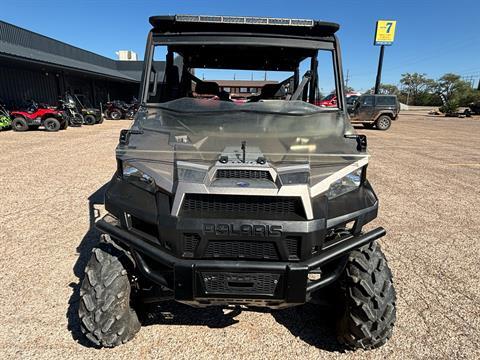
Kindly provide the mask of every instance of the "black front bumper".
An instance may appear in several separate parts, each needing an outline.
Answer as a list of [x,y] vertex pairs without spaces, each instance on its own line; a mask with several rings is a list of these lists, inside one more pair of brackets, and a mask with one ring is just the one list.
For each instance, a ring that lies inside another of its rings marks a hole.
[[[96,223],[96,227],[102,232],[131,249],[139,270],[150,281],[173,290],[174,300],[196,306],[204,306],[220,304],[246,304],[252,306],[263,306],[278,308],[302,304],[308,301],[311,293],[335,281],[341,273],[345,265],[346,256],[353,250],[371,242],[385,235],[385,230],[380,227],[359,236],[347,235],[324,247],[315,257],[299,262],[212,260],[178,258],[164,251],[147,238],[136,233],[123,229],[114,217],[108,215]],[[321,274],[318,280],[312,281],[307,278],[311,272]],[[170,282],[165,276],[165,268],[172,276]],[[163,270],[159,269],[151,264],[162,264]]]

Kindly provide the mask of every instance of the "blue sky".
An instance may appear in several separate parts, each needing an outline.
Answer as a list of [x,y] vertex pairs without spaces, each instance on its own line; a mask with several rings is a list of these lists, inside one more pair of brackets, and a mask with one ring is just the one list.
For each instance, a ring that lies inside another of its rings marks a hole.
[[339,34],[342,44],[344,68],[350,75],[350,85],[359,90],[370,88],[374,85],[379,48],[373,46],[373,36],[376,19],[392,19],[398,21],[396,43],[386,49],[383,78],[383,82],[397,84],[403,72],[424,72],[434,79],[447,72],[454,72],[464,76],[475,76],[477,83],[480,76],[480,0],[457,0],[453,2],[444,0],[397,0],[393,1],[371,0],[346,0],[312,1],[302,0],[278,1],[244,0],[239,1],[199,0],[186,1],[178,0],[165,1],[157,0],[0,0],[0,19],[88,50],[113,58],[118,49],[130,49],[143,56],[146,37],[149,28],[148,17],[152,15],[181,13],[191,14],[247,15],[322,19],[340,23],[341,27]]

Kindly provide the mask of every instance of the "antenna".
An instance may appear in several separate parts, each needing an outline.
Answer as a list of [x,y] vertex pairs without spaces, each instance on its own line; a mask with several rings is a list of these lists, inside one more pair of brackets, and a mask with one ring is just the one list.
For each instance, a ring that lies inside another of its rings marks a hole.
[[242,141],[241,144],[241,149],[243,153],[242,162],[245,163],[246,161],[246,141]]

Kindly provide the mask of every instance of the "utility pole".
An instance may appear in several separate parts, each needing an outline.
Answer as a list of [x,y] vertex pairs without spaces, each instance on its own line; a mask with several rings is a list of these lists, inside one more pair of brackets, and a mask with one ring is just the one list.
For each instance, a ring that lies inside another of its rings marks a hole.
[[349,87],[348,86],[349,80],[350,80],[349,69],[347,69],[347,73],[345,79],[345,88]]
[[384,54],[384,50],[385,46],[381,44],[379,59],[377,74],[375,86],[374,94],[379,94],[380,87],[381,83],[381,79],[383,64]]

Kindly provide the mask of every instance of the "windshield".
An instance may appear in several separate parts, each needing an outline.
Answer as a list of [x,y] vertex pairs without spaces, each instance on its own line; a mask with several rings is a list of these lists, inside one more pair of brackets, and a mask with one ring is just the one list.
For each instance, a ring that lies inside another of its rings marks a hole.
[[305,48],[295,48],[295,42],[285,47],[276,45],[252,43],[231,45],[201,43],[199,38],[199,43],[177,44],[173,42],[167,45],[157,44],[152,46],[150,67],[144,70],[142,103],[159,104],[182,98],[209,99],[221,102],[252,103],[274,100],[293,101],[301,101],[311,104],[318,104],[325,93],[330,93],[329,98],[337,97],[337,72],[335,64],[335,54],[331,43],[318,43],[326,48],[316,48],[311,44]]
[[[192,161],[212,161],[233,147],[237,149],[244,140],[250,152],[260,152],[269,160],[282,161],[288,159],[306,161],[313,156],[317,157],[325,154],[345,156],[359,154],[356,141],[344,136],[355,133],[343,111],[343,95],[333,107],[318,106],[325,93],[339,99],[339,79],[336,54],[332,43],[320,42],[301,48],[296,48],[297,40],[284,46],[272,46],[264,39],[262,45],[241,43],[236,45],[204,43],[171,43],[163,46],[159,40],[146,55],[152,60],[146,63],[142,84],[142,103],[131,129],[143,132],[142,141],[130,144],[136,148],[127,150],[136,156],[157,156],[157,160],[170,161],[174,158]],[[122,154],[126,149],[118,149]]]
[[180,153],[191,151],[210,153],[215,157],[227,147],[245,141],[251,146],[260,148],[264,153],[269,155],[291,153],[315,155],[322,153],[356,153],[355,143],[343,137],[345,133],[354,133],[348,122],[342,121],[340,112],[333,110],[326,110],[299,100],[293,101],[272,100],[267,102],[249,103],[224,102],[208,99],[183,98],[161,104],[151,105],[141,109],[133,125],[134,129],[143,131],[147,134],[164,134],[175,151]]

